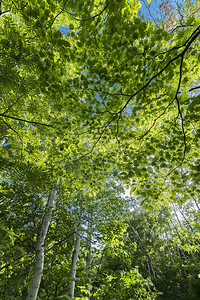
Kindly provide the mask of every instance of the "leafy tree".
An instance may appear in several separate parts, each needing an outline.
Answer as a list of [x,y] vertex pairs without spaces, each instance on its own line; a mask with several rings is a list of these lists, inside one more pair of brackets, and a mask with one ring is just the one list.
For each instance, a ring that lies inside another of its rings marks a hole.
[[93,283],[93,288],[91,292],[90,298],[93,299],[145,299],[155,299],[158,294],[151,281],[150,278],[144,279],[142,275],[139,272],[137,267],[132,268],[130,260],[131,260],[131,256],[129,252],[128,253],[129,249],[125,247],[124,242],[126,239],[122,234],[120,241],[118,237],[117,242],[116,239],[107,244],[106,248],[104,248],[104,258],[100,257],[101,263],[95,275],[95,279]]
[[[196,299],[198,291],[198,275],[196,272],[196,268],[199,264],[199,250],[196,246],[197,241],[193,229],[190,224],[198,224],[197,220],[193,223],[187,212],[185,212],[185,219],[177,216],[178,207],[175,211],[175,215],[172,207],[163,207],[158,211],[149,212],[149,210],[140,208],[131,213],[131,217],[128,222],[129,226],[128,230],[130,240],[127,240],[128,247],[133,266],[139,266],[139,270],[144,277],[149,275],[156,288],[161,294],[159,299]],[[196,286],[193,290],[191,287],[192,281]],[[135,243],[137,243],[136,251],[134,248]],[[184,223],[186,218],[188,222]]]

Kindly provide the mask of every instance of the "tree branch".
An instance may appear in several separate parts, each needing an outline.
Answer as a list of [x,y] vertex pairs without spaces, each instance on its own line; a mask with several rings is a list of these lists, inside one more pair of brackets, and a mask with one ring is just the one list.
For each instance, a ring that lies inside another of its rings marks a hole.
[[0,13],[0,18],[6,15],[12,14],[12,12],[10,11],[6,11],[2,13]]
[[[200,26],[198,26],[198,27],[192,34],[188,39],[188,44],[186,45],[184,50],[179,54],[173,58],[158,72],[151,78],[149,79],[145,85],[144,85],[137,91],[132,95],[131,96],[122,108],[115,114],[117,115],[123,111],[127,106],[132,99],[134,97],[142,91],[156,78],[166,70],[171,63],[175,61],[180,57],[184,56],[184,55],[192,43],[196,40],[200,33]],[[196,33],[196,34],[193,33],[197,32]]]
[[42,126],[53,127],[52,125],[39,122],[31,121],[19,118],[6,115],[4,113],[0,113],[0,116],[11,119],[24,122],[31,124],[40,125]]
[[54,247],[59,245],[64,242],[71,236],[75,233],[77,232],[75,231],[74,231],[68,235],[66,235],[68,236],[63,239],[55,243],[44,252],[44,256],[45,255],[50,251],[51,251],[52,247],[53,249]]
[[189,90],[189,92],[194,91],[192,90],[200,89],[200,86],[196,86],[198,87],[194,87]]

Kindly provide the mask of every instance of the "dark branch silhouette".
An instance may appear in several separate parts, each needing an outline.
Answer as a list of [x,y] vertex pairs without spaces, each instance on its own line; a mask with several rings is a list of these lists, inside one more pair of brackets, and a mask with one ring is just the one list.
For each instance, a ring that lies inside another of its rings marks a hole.
[[15,120],[20,121],[31,124],[45,126],[50,127],[54,127],[50,124],[47,124],[39,122],[26,120],[21,118],[13,117],[14,116],[5,115],[4,113],[0,113],[0,116],[11,119]]

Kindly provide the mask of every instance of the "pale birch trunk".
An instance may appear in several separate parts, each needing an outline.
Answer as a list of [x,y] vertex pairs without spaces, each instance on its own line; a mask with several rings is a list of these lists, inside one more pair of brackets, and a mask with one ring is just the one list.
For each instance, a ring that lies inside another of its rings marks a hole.
[[88,284],[86,284],[86,288],[88,292],[89,293],[85,293],[86,298],[89,299],[90,297],[90,276],[91,260],[91,244],[92,240],[91,235],[92,226],[91,224],[91,220],[88,220],[88,224],[87,241],[87,250],[88,248],[86,255],[86,277],[88,280]]
[[44,264],[44,244],[51,218],[52,214],[52,209],[53,209],[56,192],[56,187],[58,183],[58,179],[54,185],[53,185],[46,204],[45,213],[42,222],[40,230],[38,234],[38,237],[36,245],[35,269],[33,280],[32,280],[28,296],[27,295],[27,300],[36,300],[40,285],[43,270]]
[[74,296],[75,283],[76,273],[78,257],[79,253],[80,245],[80,233],[78,230],[77,232],[75,246],[72,257],[72,259],[69,278],[68,292],[68,296],[72,299]]

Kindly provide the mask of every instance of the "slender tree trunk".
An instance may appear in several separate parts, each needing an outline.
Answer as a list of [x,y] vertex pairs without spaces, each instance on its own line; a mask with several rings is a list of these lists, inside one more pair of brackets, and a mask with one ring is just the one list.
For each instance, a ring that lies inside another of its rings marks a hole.
[[184,219],[186,223],[193,233],[194,233],[194,230],[187,219],[183,211],[182,211],[180,207],[178,207],[179,209],[179,211]]
[[192,198],[194,201],[196,205],[199,212],[200,212],[200,208],[198,202],[195,197],[192,197]]
[[[151,269],[152,271],[153,277],[156,278],[155,271],[153,267],[152,259],[151,256],[145,246],[144,246],[142,241],[138,233],[131,224],[130,221],[128,221],[130,228],[136,235],[140,244],[141,244],[141,246],[143,249],[147,265],[149,275],[151,278]],[[148,260],[146,256],[147,253],[147,257],[148,255],[150,262],[150,266]]]
[[[177,264],[177,262],[175,262],[173,256],[174,254],[174,258],[175,256],[174,251],[172,255],[172,252],[171,250],[170,247],[166,241],[165,244],[168,250],[171,257],[172,263],[175,268]],[[179,273],[181,273],[180,269],[179,268]]]
[[[170,237],[168,233],[167,236],[168,236],[166,242],[165,240],[165,245],[166,245],[171,257],[172,262],[175,268],[176,266],[180,275],[181,273],[182,275],[181,268],[180,270],[179,265],[177,259],[177,255],[174,250],[174,246],[172,245],[170,241]],[[171,227],[169,226],[171,231],[172,231]]]
[[78,257],[79,253],[80,245],[80,233],[81,232],[77,231],[75,247],[73,252],[71,265],[69,279],[68,292],[68,296],[71,298],[75,297],[74,296],[75,283],[76,273]]
[[86,288],[88,291],[89,292],[84,295],[87,297],[88,300],[90,297],[90,276],[91,260],[91,244],[92,240],[91,236],[92,224],[91,225],[92,220],[89,219],[88,221],[88,225],[87,240],[87,250],[88,248],[86,255],[86,277],[88,280],[88,284],[86,284]]
[[55,184],[53,184],[51,191],[49,195],[48,200],[46,204],[45,213],[42,222],[40,230],[38,234],[38,237],[36,247],[35,269],[33,280],[32,279],[31,285],[28,296],[27,295],[27,300],[36,300],[40,285],[43,270],[44,264],[44,244],[51,218],[52,214],[52,209],[53,209],[56,192],[56,187],[58,183],[58,179]]

